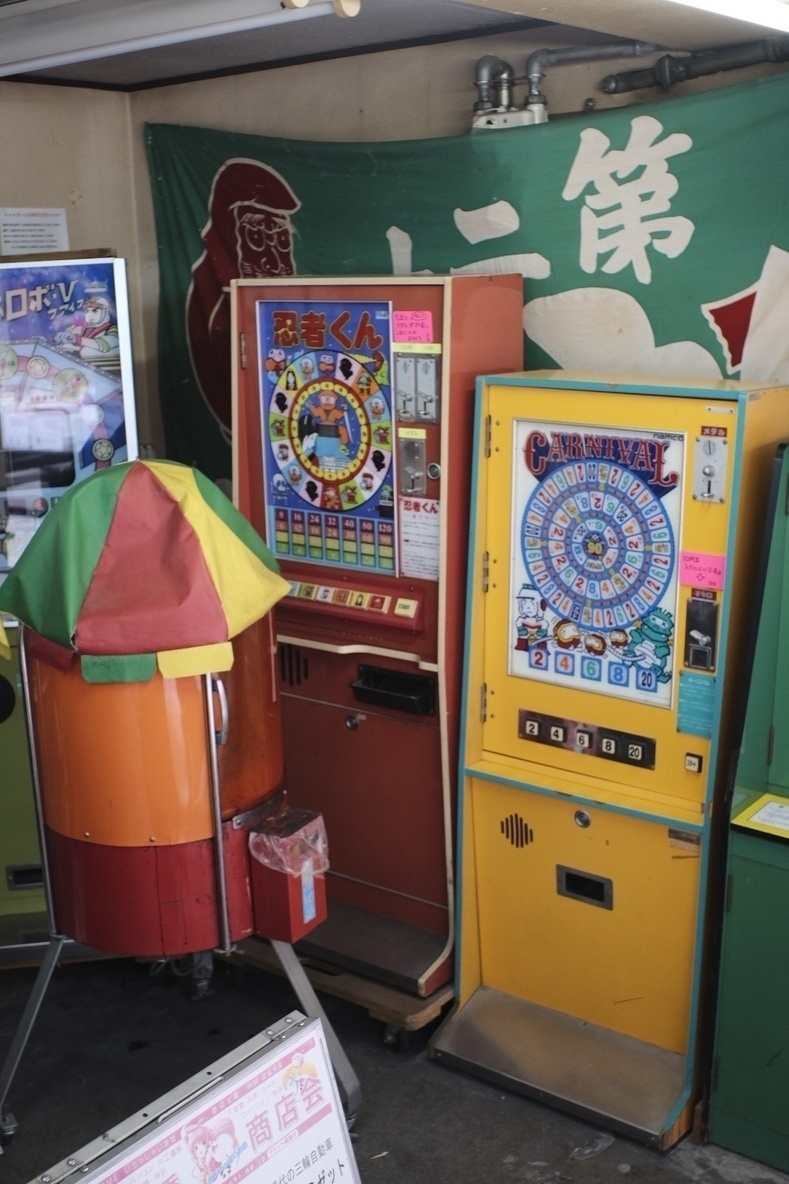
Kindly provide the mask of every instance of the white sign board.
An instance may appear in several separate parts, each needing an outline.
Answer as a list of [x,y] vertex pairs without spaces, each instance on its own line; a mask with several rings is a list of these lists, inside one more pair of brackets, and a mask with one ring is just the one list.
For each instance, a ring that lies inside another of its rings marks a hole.
[[[57,1184],[70,1178],[90,1184],[239,1184],[244,1180],[260,1184],[361,1184],[320,1020],[306,1020],[296,1012],[267,1031],[263,1049],[249,1056],[249,1042],[235,1052],[241,1055],[238,1064],[227,1066],[233,1053],[184,1084],[181,1104],[170,1094],[59,1165],[37,1177],[35,1184],[48,1180]],[[118,1144],[107,1153],[108,1139]]]
[[0,207],[0,249],[3,255],[38,254],[65,252],[69,250],[68,233],[65,208]]

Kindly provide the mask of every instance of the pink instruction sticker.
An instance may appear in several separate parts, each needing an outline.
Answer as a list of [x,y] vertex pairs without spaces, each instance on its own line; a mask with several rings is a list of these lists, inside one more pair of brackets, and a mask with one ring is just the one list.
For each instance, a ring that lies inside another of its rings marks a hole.
[[680,556],[680,584],[689,585],[704,589],[720,590],[724,587],[726,570],[726,556],[692,551],[681,551]]
[[395,310],[393,314],[393,338],[395,342],[414,343],[428,343],[433,342],[433,330],[432,313],[428,310],[423,311],[415,310]]

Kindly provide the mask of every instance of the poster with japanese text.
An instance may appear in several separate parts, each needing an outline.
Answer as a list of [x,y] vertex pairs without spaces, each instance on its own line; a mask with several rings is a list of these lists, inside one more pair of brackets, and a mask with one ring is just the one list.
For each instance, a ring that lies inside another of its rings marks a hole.
[[0,581],[13,565],[51,507],[70,487],[104,467],[137,455],[125,269],[123,260],[84,260],[0,264]]
[[509,655],[510,674],[670,708],[672,702],[678,584],[678,553],[684,449],[684,434],[519,420],[514,423]]
[[390,383],[391,305],[384,301],[293,301],[265,300],[258,303],[261,410],[269,546],[278,557],[394,575],[397,569],[392,397]]
[[359,1184],[360,1180],[334,1080],[324,1036],[319,1021],[313,1021],[284,1042],[275,1044],[234,1075],[218,1074],[215,1086],[198,1100],[172,1112],[144,1130],[133,1146],[83,1176],[87,1184],[239,1184],[242,1180],[262,1184]]

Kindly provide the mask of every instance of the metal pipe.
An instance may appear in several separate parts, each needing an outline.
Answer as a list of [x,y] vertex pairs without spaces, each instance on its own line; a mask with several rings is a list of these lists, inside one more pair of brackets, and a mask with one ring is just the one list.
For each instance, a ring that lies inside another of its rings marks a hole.
[[209,763],[211,807],[214,830],[214,844],[216,859],[217,910],[221,941],[220,952],[229,953],[232,949],[223,840],[223,829],[217,753],[217,744],[219,740],[216,729],[213,698],[215,677],[209,674],[204,676]]
[[503,107],[508,110],[512,102],[512,89],[514,81],[514,72],[510,64],[494,55],[485,55],[476,62],[475,83],[480,96],[474,105],[474,112],[479,113]]
[[44,814],[43,795],[36,743],[36,728],[32,700],[26,644],[26,628],[20,621],[19,626],[19,658],[23,697],[34,799],[36,823],[40,847],[44,893],[50,928],[50,933],[53,938],[59,935],[55,913],[55,906],[51,872],[47,848]]
[[[544,48],[531,53],[526,62],[526,77],[529,83],[529,90],[524,106],[533,111],[546,106],[546,97],[541,93],[540,85],[548,67],[621,57],[639,57],[657,51],[660,47],[651,43],[636,41],[627,42],[620,41],[596,46],[580,46],[554,49]],[[545,120],[535,119],[540,122]]]
[[643,88],[656,87],[667,90],[676,83],[702,76],[765,62],[789,62],[789,37],[779,38],[770,38],[697,52],[681,58],[668,54],[660,58],[651,68],[608,75],[600,83],[601,90],[607,94],[617,94]]

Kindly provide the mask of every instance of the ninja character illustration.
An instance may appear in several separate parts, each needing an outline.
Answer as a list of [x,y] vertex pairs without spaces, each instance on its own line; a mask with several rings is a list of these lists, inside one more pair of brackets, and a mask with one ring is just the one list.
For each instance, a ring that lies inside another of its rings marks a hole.
[[310,458],[314,458],[321,466],[329,468],[335,467],[347,456],[350,437],[346,405],[333,390],[322,390],[306,404],[305,413],[299,420],[299,435],[303,430],[302,447],[306,450],[311,446]]
[[275,383],[286,367],[285,351],[277,348],[272,348],[268,352],[264,365],[269,381]]
[[623,660],[646,670],[653,670],[659,683],[670,682],[672,671],[666,669],[671,650],[673,623],[671,614],[660,608],[650,610],[630,632],[628,644],[621,654]]
[[527,650],[537,642],[542,641],[548,636],[548,631],[545,623],[544,612],[546,604],[536,589],[531,584],[523,584],[517,596],[516,641],[515,649],[520,650]]

